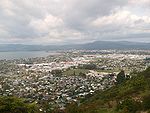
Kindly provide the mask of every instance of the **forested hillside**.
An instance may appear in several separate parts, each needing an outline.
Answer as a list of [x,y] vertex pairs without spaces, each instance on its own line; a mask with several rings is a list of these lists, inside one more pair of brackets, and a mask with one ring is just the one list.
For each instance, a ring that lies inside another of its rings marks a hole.
[[118,84],[115,86],[105,91],[101,91],[97,92],[91,97],[86,98],[79,106],[75,103],[69,104],[66,110],[66,113],[134,113],[139,112],[137,113],[143,112],[150,113],[150,68],[148,68],[148,69],[140,73],[138,73],[135,77],[135,75],[130,79]]

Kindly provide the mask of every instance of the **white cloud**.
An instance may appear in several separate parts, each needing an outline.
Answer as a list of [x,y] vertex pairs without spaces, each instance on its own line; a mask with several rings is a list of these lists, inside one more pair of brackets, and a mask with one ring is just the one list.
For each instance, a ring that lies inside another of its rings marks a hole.
[[[113,39],[120,40],[118,39],[124,40],[128,40],[130,36],[136,38],[134,39],[139,39],[142,35],[144,41],[144,34],[147,36],[150,31],[150,13],[149,15],[150,7],[150,0],[0,0],[0,39],[1,43],[27,43],[29,42],[34,44],[38,43],[46,44],[51,43],[49,44],[56,43],[54,44],[62,43],[60,44],[67,43],[80,43],[87,42],[95,40],[106,40]],[[133,36],[133,34],[143,34],[141,35],[137,35]]]
[[118,27],[118,29],[124,28],[125,30],[125,28],[129,30],[129,29],[133,29],[136,30],[140,28],[142,29],[142,28],[144,29],[148,23],[149,25],[150,23],[150,17],[148,16],[140,16],[133,14],[132,13],[128,11],[122,10],[123,11],[118,11],[113,13],[113,14],[106,16],[98,18],[92,22],[92,25],[99,28],[102,28],[107,26],[108,27],[115,26],[113,27]]
[[150,0],[129,0],[129,4],[140,5],[150,5]]
[[35,29],[39,31],[37,32],[43,32],[41,33],[45,32],[43,33],[48,32],[52,29],[57,29],[57,28],[62,26],[63,24],[63,20],[61,18],[53,16],[53,15],[50,14],[45,17],[46,18],[40,19],[35,19],[31,20],[30,25]]

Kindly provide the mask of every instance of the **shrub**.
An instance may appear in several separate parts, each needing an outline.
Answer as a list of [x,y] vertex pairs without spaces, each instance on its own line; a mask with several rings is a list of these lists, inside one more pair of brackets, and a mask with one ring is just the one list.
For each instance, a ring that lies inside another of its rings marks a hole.
[[33,104],[26,103],[21,99],[14,97],[0,97],[0,113],[38,113],[38,110],[36,104],[32,103]]
[[150,109],[150,94],[148,95],[143,97],[143,106],[144,110],[146,110]]
[[137,102],[132,99],[128,98],[130,99],[126,99],[121,102],[117,105],[117,110],[120,111],[125,112],[125,111],[129,113],[137,113],[135,112],[141,109],[141,103]]

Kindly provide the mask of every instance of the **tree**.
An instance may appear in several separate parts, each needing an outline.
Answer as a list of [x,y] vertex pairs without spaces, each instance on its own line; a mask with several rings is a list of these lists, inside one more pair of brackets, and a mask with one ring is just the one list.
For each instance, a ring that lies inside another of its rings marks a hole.
[[143,102],[143,106],[144,110],[146,110],[150,109],[150,94],[145,96],[144,95]]
[[150,78],[150,68],[149,66],[146,70],[140,73],[142,75],[146,78]]
[[125,72],[122,70],[121,71],[117,76],[116,81],[117,84],[121,84],[122,83],[126,80]]
[[51,74],[55,76],[62,76],[62,71],[58,69],[54,70],[52,70]]
[[94,64],[85,64],[81,66],[79,66],[79,68],[84,69],[91,69],[89,70],[97,69],[97,66]]
[[79,108],[77,104],[78,103],[73,103],[75,102],[71,103],[66,107],[65,113],[81,113],[79,110]]
[[80,76],[84,78],[86,78],[86,74],[81,72],[80,71],[79,76]]
[[39,113],[37,105],[34,103],[26,103],[23,101],[24,100],[19,98],[13,97],[0,97],[0,113]]
[[117,105],[117,110],[122,112],[125,113],[137,113],[135,112],[141,109],[141,103],[139,102],[137,102],[130,98],[129,98],[127,99],[126,99],[121,102]]

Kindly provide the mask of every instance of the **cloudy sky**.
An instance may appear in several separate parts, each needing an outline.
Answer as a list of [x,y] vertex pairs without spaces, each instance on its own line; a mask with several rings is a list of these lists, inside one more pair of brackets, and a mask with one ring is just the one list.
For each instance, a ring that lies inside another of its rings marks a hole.
[[150,42],[150,0],[0,0],[0,43],[10,43],[33,44],[62,44],[81,43],[85,43],[93,41],[101,40],[122,41],[127,41]]

